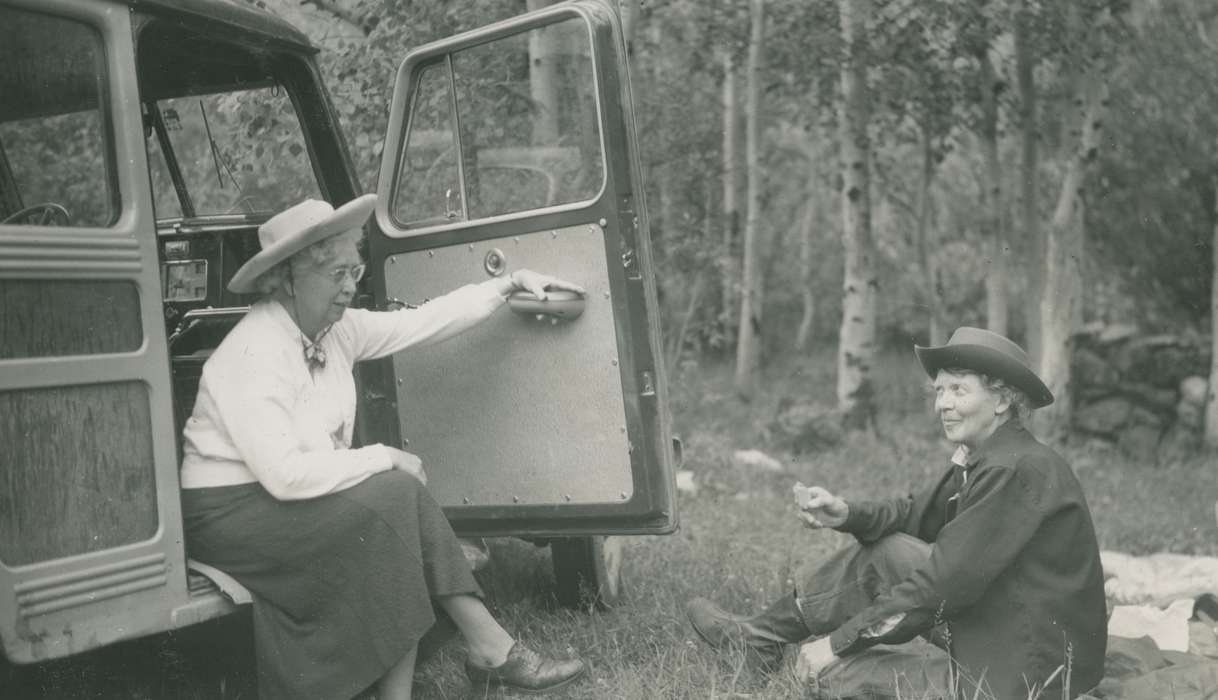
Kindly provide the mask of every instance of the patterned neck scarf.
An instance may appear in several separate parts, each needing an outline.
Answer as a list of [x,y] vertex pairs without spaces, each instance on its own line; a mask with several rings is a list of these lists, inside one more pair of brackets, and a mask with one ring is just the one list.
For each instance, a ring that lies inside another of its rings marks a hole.
[[323,329],[316,339],[311,341],[301,334],[301,340],[304,357],[309,368],[310,372],[324,368],[327,360],[325,352],[320,344],[322,340],[332,327],[332,324]]
[[[332,323],[323,329],[315,339],[311,340],[300,334],[304,358],[311,373],[324,368],[327,360],[325,352],[320,343],[332,327]],[[295,294],[292,294],[293,316],[298,320],[300,316],[296,301]],[[290,285],[295,286],[292,270],[290,261],[287,270],[287,278]]]

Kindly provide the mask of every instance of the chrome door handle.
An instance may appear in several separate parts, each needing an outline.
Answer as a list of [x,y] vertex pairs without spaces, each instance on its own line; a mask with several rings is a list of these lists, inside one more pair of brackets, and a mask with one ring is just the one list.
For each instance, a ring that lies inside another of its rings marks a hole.
[[569,321],[579,317],[585,311],[585,297],[575,292],[563,290],[547,291],[547,298],[543,300],[528,291],[515,291],[508,297],[508,304],[513,312],[523,316],[540,316]]

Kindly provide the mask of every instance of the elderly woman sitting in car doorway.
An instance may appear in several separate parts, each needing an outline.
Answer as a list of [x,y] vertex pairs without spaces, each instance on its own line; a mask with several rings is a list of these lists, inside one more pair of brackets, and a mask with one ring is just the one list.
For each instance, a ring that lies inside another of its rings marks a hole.
[[546,289],[584,292],[579,286],[526,270],[456,290],[417,309],[382,312],[348,308],[365,268],[358,251],[361,229],[374,207],[375,195],[365,195],[335,210],[326,202],[307,200],[271,218],[258,229],[262,250],[237,271],[228,286],[231,291],[264,293],[216,350],[203,369],[197,402],[184,430],[182,501],[190,556],[230,574],[252,592],[260,698],[350,698],[378,681],[380,698],[409,698],[418,641],[434,623],[433,600],[450,616],[468,643],[467,673],[480,691],[500,685],[538,693],[565,685],[585,672],[582,660],[546,660],[512,638],[489,613],[452,529],[426,488],[426,471],[416,456],[385,444],[351,447],[357,395],[352,372],[354,363],[452,337],[491,316],[514,290],[523,289],[544,298]]

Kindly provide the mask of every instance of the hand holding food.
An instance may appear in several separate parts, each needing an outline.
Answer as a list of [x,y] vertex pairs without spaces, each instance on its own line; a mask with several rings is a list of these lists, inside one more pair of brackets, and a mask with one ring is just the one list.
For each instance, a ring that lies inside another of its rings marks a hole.
[[799,517],[806,527],[814,529],[841,527],[846,521],[849,510],[847,503],[842,499],[832,494],[824,488],[817,486],[807,487],[798,481],[793,487],[793,491],[799,511]]

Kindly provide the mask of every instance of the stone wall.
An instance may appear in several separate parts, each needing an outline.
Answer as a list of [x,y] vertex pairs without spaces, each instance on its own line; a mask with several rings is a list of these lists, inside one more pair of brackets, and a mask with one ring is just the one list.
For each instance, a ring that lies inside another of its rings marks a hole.
[[1113,442],[1133,457],[1154,462],[1182,457],[1199,447],[1210,363],[1208,338],[1195,334],[1141,334],[1131,326],[1110,325],[1093,327],[1077,336],[1072,371],[1074,396],[1073,427],[1077,432]]

